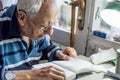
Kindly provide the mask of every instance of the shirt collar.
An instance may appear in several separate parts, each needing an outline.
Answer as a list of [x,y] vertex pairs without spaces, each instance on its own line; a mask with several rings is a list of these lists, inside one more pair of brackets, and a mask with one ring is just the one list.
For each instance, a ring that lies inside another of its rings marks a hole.
[[17,22],[16,13],[16,5],[12,5],[14,6],[11,6],[12,10],[11,17],[11,21],[9,27],[9,36],[13,38],[21,38],[19,31],[18,20]]

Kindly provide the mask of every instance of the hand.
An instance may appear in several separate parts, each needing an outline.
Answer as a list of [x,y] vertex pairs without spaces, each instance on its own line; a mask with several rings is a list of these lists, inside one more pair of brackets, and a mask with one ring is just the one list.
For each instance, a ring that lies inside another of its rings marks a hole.
[[71,57],[76,58],[77,56],[76,50],[75,49],[70,47],[66,47],[63,51],[58,50],[56,56],[57,57],[60,59],[66,60],[70,60]]
[[15,80],[65,80],[65,76],[64,71],[61,70],[57,68],[50,66],[48,67],[46,67],[41,69],[33,70],[29,70],[19,71],[15,71],[16,76]]
[[[57,68],[50,66],[51,67],[46,67],[33,72],[34,74],[33,75],[34,80],[65,80],[65,75],[64,71],[61,70]],[[35,79],[34,77],[35,75],[36,77]]]

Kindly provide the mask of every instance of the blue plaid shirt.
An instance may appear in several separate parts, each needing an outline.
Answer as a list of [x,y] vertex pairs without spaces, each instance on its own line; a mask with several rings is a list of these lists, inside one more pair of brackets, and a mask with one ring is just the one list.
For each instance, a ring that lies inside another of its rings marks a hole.
[[50,61],[57,59],[54,55],[55,55],[56,50],[61,49],[52,44],[49,35],[45,35],[42,39],[38,40],[31,40],[29,47],[28,48],[27,44],[20,34],[19,32],[19,28],[17,23],[18,23],[15,15],[16,7],[16,5],[11,5],[13,6],[5,8],[1,10],[0,11],[0,74],[1,79],[0,80],[2,80],[4,75],[4,71],[7,70],[24,70],[31,69],[33,64],[38,64],[40,59],[48,59]]

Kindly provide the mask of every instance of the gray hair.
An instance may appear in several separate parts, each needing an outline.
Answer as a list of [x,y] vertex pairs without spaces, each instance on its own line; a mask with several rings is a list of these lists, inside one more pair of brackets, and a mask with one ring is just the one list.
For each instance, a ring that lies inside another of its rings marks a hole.
[[17,10],[22,10],[26,12],[28,16],[29,17],[33,16],[35,14],[39,11],[41,7],[43,2],[45,1],[43,0],[18,0],[17,6]]

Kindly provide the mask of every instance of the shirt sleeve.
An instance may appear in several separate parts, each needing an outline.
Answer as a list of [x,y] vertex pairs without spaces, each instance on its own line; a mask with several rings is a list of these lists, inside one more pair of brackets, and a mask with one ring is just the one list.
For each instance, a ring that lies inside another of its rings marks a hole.
[[56,51],[59,50],[63,50],[61,48],[56,46],[57,45],[53,45],[52,40],[51,42],[50,36],[47,35],[44,39],[44,45],[45,47],[42,52],[43,54],[42,58],[40,59],[45,60],[47,59],[48,61],[59,60],[56,56],[55,58]]
[[12,5],[17,4],[18,0],[1,0],[2,2],[2,6],[3,8],[10,7]]
[[[7,38],[5,37],[9,38],[7,37],[9,36],[4,37],[5,33],[5,31],[8,31],[4,29],[8,28],[9,22],[11,19],[14,13],[15,7],[16,9],[16,4],[12,5],[13,4],[9,3],[10,0],[9,1],[7,0],[0,0],[0,41],[2,44],[2,40]],[[5,57],[2,55],[6,55],[4,53],[4,50],[1,50],[2,49],[5,47],[1,48],[2,45],[0,45],[0,76],[0,80],[6,80],[4,79],[5,75],[5,62],[3,57]],[[11,0],[12,1],[14,0]],[[11,5],[8,5],[9,4]]]

